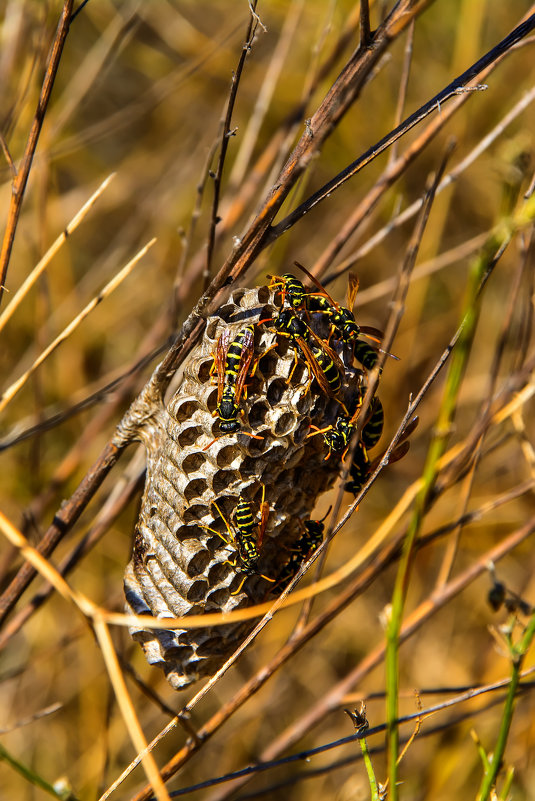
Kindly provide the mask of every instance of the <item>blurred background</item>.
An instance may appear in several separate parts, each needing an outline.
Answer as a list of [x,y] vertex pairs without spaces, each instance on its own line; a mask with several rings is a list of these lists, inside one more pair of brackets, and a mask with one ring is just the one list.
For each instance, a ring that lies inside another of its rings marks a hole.
[[[28,183],[9,268],[1,313],[54,240],[109,175],[114,177],[1,330],[0,371],[4,391],[149,240],[157,242],[118,287],[33,374],[3,410],[0,431],[0,509],[35,544],[110,439],[119,420],[158,362],[153,351],[163,347],[201,295],[207,238],[220,127],[249,19],[248,3],[219,0],[90,0],[71,23]],[[519,203],[532,178],[535,123],[532,40],[514,48],[484,80],[488,90],[473,93],[379,199],[336,255],[328,255],[333,242],[389,166],[448,108],[446,104],[263,252],[248,275],[250,286],[292,269],[294,258],[311,269],[323,259],[327,278],[347,264],[360,278],[355,314],[360,324],[385,329],[397,272],[411,236],[415,217],[397,225],[398,215],[423,195],[429,174],[438,168],[451,137],[457,142],[445,172],[460,169],[433,204],[399,330],[378,391],[386,411],[383,449],[462,319],[471,262],[493,227]],[[409,615],[533,517],[533,469],[533,402],[531,397],[533,234],[527,229],[512,241],[486,284],[471,352],[447,446],[464,445],[482,418],[482,408],[496,389],[528,390],[518,409],[487,427],[481,457],[465,477],[461,466],[450,472],[423,522],[423,534],[451,524],[465,511],[491,506],[479,519],[420,550],[415,558],[406,608]],[[4,625],[0,689],[1,727],[6,751],[51,783],[63,778],[78,799],[97,799],[135,756],[96,641],[75,608],[53,593],[26,618],[17,618],[45,584],[37,578]],[[218,233],[212,264],[215,273],[260,206],[285,159],[358,42],[358,5],[344,0],[266,0],[257,6],[261,21],[240,82],[223,178]],[[533,7],[526,0],[437,0],[389,48],[353,108],[346,114],[283,207],[285,214],[395,127],[408,40],[413,42],[403,118],[424,103],[507,35]],[[392,595],[396,566],[390,566],[272,676],[168,784],[171,791],[217,777],[258,759],[287,728],[296,727],[385,640],[382,617]],[[484,570],[421,624],[400,651],[400,713],[408,715],[469,688],[509,677],[510,665],[503,647],[489,629],[511,619],[487,603],[492,576]],[[474,728],[487,751],[494,747],[504,699],[495,693],[445,709],[426,720],[399,768],[404,798],[476,798],[482,762],[469,732]],[[16,165],[22,156],[38,99],[46,59],[61,10],[59,1],[7,0],[0,4],[0,131]],[[422,472],[445,386],[442,373],[419,408],[420,422],[406,457],[386,469],[330,548],[325,573],[343,566],[381,525]],[[271,768],[235,790],[235,797],[360,799],[370,794],[357,743],[349,743],[300,763]],[[107,610],[123,610],[122,575],[129,557],[143,482],[137,481],[127,502],[69,575],[69,582]],[[175,694],[122,628],[111,631],[145,736],[151,739],[196,691]],[[384,722],[384,668],[382,658],[341,693],[342,699],[275,755],[280,757],[349,736],[354,729],[342,710],[365,698],[371,727]],[[278,614],[248,651],[195,709],[193,725],[199,726],[217,712],[288,639],[299,615],[298,605]],[[513,798],[535,798],[533,698],[528,690],[518,698],[505,761],[514,767]],[[57,567],[91,529],[114,488],[138,475],[142,448],[128,450],[50,560]],[[527,538],[496,566],[498,578],[530,604],[535,597],[533,546]],[[45,793],[4,763],[1,776],[6,798],[40,799]],[[0,578],[5,589],[21,564],[18,552],[2,539]],[[179,727],[164,739],[154,754],[160,767],[180,749],[187,736]],[[0,208],[5,221],[11,192],[11,171],[5,158],[0,161]],[[384,735],[369,738],[378,779],[385,779]],[[139,767],[111,797],[130,798],[146,781]],[[320,614],[345,588],[344,581],[314,601],[312,616]],[[345,300],[347,271],[327,285],[336,300]],[[232,784],[191,793],[191,797],[225,798]],[[376,28],[391,3],[371,3],[371,28]],[[321,518],[334,499],[327,493],[314,514]],[[408,519],[399,514],[392,531],[402,531]],[[40,719],[33,716],[55,703],[59,707]],[[493,367],[499,347],[504,351],[498,369]]]

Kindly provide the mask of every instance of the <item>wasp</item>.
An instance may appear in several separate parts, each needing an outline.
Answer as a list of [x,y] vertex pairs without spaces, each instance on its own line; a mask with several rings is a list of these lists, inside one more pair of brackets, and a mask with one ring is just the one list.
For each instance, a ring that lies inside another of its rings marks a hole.
[[[350,479],[345,486],[346,490],[356,495],[360,492],[370,474],[383,457],[378,457],[371,463],[368,453],[368,449],[376,445],[381,435],[383,426],[382,420],[379,427],[379,417],[374,421],[372,416],[364,428],[362,434],[362,439],[357,445],[350,468],[349,475]],[[418,425],[419,419],[416,415],[405,429],[398,444],[388,459],[388,465],[398,461],[408,452],[410,445],[408,438]]]
[[362,441],[358,441],[351,464],[349,472],[349,480],[345,485],[345,490],[357,495],[365,484],[371,469],[371,462],[368,455],[367,450]]
[[247,577],[256,574],[270,582],[275,580],[257,572],[257,567],[269,514],[269,503],[265,501],[265,485],[262,489],[262,500],[260,504],[260,522],[256,523],[256,515],[253,511],[251,504],[240,496],[235,513],[235,529],[234,531],[215,500],[214,505],[224,523],[228,533],[228,539],[222,534],[214,529],[207,526],[202,527],[216,534],[228,545],[235,549],[235,556],[225,562],[243,574],[243,578],[236,590],[230,594],[236,595],[240,592]]
[[[362,397],[360,395],[356,409],[351,417],[344,415],[339,415],[334,424],[324,429],[318,429],[308,436],[313,436],[321,433],[324,437],[324,441],[328,448],[328,453],[325,459],[329,458],[332,453],[343,453],[344,457],[356,428],[357,420],[360,414]],[[366,449],[374,447],[380,439],[384,424],[384,412],[382,404],[376,395],[371,403],[366,422],[362,429],[361,438]]]
[[223,432],[233,432],[239,430],[241,426],[238,420],[239,411],[239,403],[247,376],[254,351],[254,327],[250,325],[240,331],[234,340],[230,342],[230,333],[228,329],[224,329],[217,342],[213,368],[217,374],[218,391],[216,408],[214,412],[220,419],[220,427]]
[[338,339],[342,340],[351,350],[356,360],[368,370],[374,369],[378,356],[377,352],[372,346],[357,338],[361,334],[379,342],[382,337],[382,332],[373,327],[359,326],[352,311],[355,301],[359,286],[359,279],[353,274],[349,274],[347,294],[347,306],[342,306],[337,303],[307,269],[298,262],[294,262],[314,283],[318,287],[319,292],[306,294],[306,307],[308,311],[325,314],[331,323],[331,333]]
[[359,285],[358,277],[350,273],[349,278],[347,297],[347,307],[340,306],[326,291],[319,283],[317,284],[321,291],[320,293],[310,293],[307,299],[307,304],[310,311],[322,313],[327,315],[331,323],[333,331],[337,338],[341,339],[350,346],[356,340],[362,330],[356,321],[352,310]]
[[[310,369],[312,376],[316,378],[323,392],[336,400],[343,405],[337,396],[342,388],[342,377],[345,373],[344,365],[336,353],[322,340],[315,334],[309,326],[290,309],[286,307],[275,319],[275,327],[278,333],[288,337],[296,349],[301,352]],[[288,380],[290,381],[297,364],[297,357]]]
[[330,507],[325,516],[320,520],[308,520],[303,523],[303,533],[293,545],[288,562],[283,567],[278,577],[277,582],[283,589],[292,579],[300,568],[302,563],[308,560],[317,549],[323,541],[324,529],[324,521],[330,511]]
[[236,542],[240,564],[245,572],[249,571],[254,572],[258,561],[269,514],[269,505],[265,500],[265,488],[264,486],[260,512],[260,520],[257,531],[256,515],[252,510],[251,504],[240,497],[235,514],[237,530]]
[[285,274],[281,277],[277,276],[270,276],[271,280],[269,286],[274,287],[281,286],[283,307],[287,298],[290,305],[295,310],[304,308],[306,295],[307,293],[303,283],[291,274]]

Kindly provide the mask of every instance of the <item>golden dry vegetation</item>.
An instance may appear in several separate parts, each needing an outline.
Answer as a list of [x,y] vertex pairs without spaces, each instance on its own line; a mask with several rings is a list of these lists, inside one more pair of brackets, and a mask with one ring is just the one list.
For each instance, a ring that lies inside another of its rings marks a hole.
[[[153,766],[172,774],[165,786],[193,798],[365,799],[371,791],[357,740],[337,742],[355,731],[345,712],[366,700],[371,760],[378,783],[395,775],[393,751],[413,737],[397,769],[399,784],[387,797],[410,799],[535,798],[533,699],[530,644],[534,587],[533,313],[534,253],[532,178],[535,122],[532,31],[474,81],[488,86],[435,105],[431,114],[268,245],[239,259],[240,245],[298,139],[314,132],[315,112],[359,44],[359,5],[341,0],[259,0],[260,20],[240,77],[223,171],[210,278],[235,254],[239,283],[254,286],[292,269],[294,258],[317,273],[340,302],[344,298],[349,268],[359,276],[357,322],[385,330],[395,313],[411,242],[419,244],[399,326],[378,388],[386,414],[383,452],[464,319],[465,327],[449,361],[431,382],[417,410],[420,420],[406,457],[384,469],[329,547],[321,575],[333,578],[311,604],[294,604],[275,615],[247,650],[155,747]],[[23,561],[16,529],[35,547],[105,448],[130,404],[206,287],[206,251],[221,135],[221,124],[251,17],[246,0],[90,0],[70,24],[21,207],[0,310],[2,398],[0,473],[2,619],[0,678],[2,797],[24,801],[48,796],[98,799],[131,763],[143,735],[150,743],[203,685],[176,694],[157,668],[150,667],[124,627],[105,624],[98,610],[123,611],[122,581],[143,485],[143,449],[134,444],[83,499],[79,520],[67,524],[49,564],[66,571],[67,585],[93,602],[81,611],[67,591],[50,590],[42,571],[26,589],[17,583]],[[371,28],[376,28],[393,5],[415,9],[414,26],[401,19],[366,74],[365,85],[321,145],[287,194],[275,224],[506,37],[535,8],[526,0],[443,0],[415,3],[370,3]],[[57,0],[4,0],[0,56],[2,218],[7,228],[15,170],[20,170],[62,4]],[[125,278],[20,385],[14,383],[116,274],[154,237],[156,241]],[[6,315],[28,275],[98,187],[113,172],[114,176],[7,320]],[[414,236],[418,210],[399,216],[421,198],[446,157],[443,188],[436,194],[423,235]],[[144,768],[137,765],[110,798],[148,798]],[[508,733],[496,790],[482,786],[485,762]],[[260,761],[273,763],[245,778],[190,790]],[[487,598],[493,583],[492,560],[507,603],[494,612]],[[384,726],[399,702],[399,716],[413,716],[387,739]],[[413,533],[416,546],[401,560],[395,546]],[[337,497],[334,491],[324,495],[313,516],[321,517]],[[514,711],[506,700],[511,678],[518,681]],[[123,714],[128,696],[141,728]],[[298,587],[313,586],[318,561]],[[340,520],[354,497],[343,494]]]

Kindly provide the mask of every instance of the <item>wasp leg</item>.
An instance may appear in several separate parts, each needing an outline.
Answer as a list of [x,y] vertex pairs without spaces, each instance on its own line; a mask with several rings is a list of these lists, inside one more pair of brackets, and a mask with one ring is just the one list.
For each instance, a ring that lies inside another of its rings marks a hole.
[[248,577],[248,573],[244,573],[242,581],[240,583],[238,588],[234,591],[229,594],[233,596],[234,596],[240,593],[245,582]]
[[220,537],[226,545],[232,547],[232,543],[223,535],[218,531],[210,527],[203,524],[199,524],[199,527],[209,531]]

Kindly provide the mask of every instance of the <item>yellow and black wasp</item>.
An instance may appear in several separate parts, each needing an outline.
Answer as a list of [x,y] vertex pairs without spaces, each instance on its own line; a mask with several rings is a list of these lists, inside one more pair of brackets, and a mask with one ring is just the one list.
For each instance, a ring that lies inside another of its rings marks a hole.
[[251,504],[240,496],[235,513],[235,529],[234,531],[215,500],[213,503],[224,523],[228,533],[229,539],[214,529],[207,526],[201,526],[216,534],[228,545],[235,549],[235,556],[226,562],[236,569],[244,576],[237,589],[232,592],[234,596],[241,591],[243,584],[248,576],[257,574],[271,583],[275,580],[257,572],[257,568],[266,527],[269,515],[269,503],[265,501],[265,487],[262,486],[262,500],[260,504],[260,519],[258,523]]
[[307,297],[307,306],[310,311],[322,313],[327,315],[331,324],[334,335],[348,344],[352,344],[360,334],[361,328],[356,322],[352,309],[354,304],[359,285],[358,278],[352,274],[349,275],[347,298],[347,307],[343,307],[336,302],[319,282],[303,266],[295,262],[317,285],[319,292],[311,292]]
[[289,559],[282,569],[277,579],[277,585],[284,589],[297,573],[303,562],[307,561],[310,557],[317,549],[323,541],[324,529],[324,521],[330,511],[330,507],[324,517],[320,520],[308,520],[303,523],[303,532],[293,545],[291,550]]
[[[359,395],[355,410],[352,416],[342,414],[338,416],[334,424],[324,429],[316,429],[310,436],[323,434],[325,443],[328,448],[328,455],[324,458],[328,459],[332,453],[340,453],[344,457],[356,428],[357,422],[361,409],[362,396]],[[373,448],[380,439],[384,424],[384,411],[380,400],[377,396],[372,399],[365,424],[362,430],[361,436],[366,448]]]
[[[222,333],[217,342],[212,371],[216,373],[218,389],[217,398],[217,406],[212,415],[219,417],[221,432],[230,433],[240,430],[241,425],[238,419],[240,412],[239,404],[248,375],[254,375],[255,367],[248,373],[254,353],[254,325],[249,325],[238,333],[234,340],[230,343],[230,332],[226,328]],[[260,438],[250,434],[246,435],[255,438]]]
[[277,287],[281,287],[282,305],[288,300],[289,305],[296,310],[304,308],[307,292],[302,282],[291,274],[285,274],[282,276],[267,276],[271,278],[269,288]]
[[[378,457],[372,462],[369,457],[368,450],[376,445],[380,438],[383,426],[382,419],[379,424],[379,415],[374,420],[373,414],[362,430],[362,438],[357,444],[349,471],[349,480],[345,485],[345,490],[357,495],[360,491],[370,475],[382,459],[382,456]],[[412,434],[420,420],[416,415],[407,426],[398,444],[388,459],[388,465],[398,461],[408,452],[410,444],[407,438]]]
[[[274,324],[278,333],[289,338],[296,351],[300,351],[308,366],[312,377],[315,377],[322,391],[329,396],[335,399],[343,406],[339,396],[342,386],[342,378],[346,372],[341,360],[328,344],[319,338],[305,322],[294,313],[292,309],[284,308],[274,320]],[[297,364],[297,355],[292,370],[288,379],[290,381]]]
[[331,325],[331,332],[334,337],[344,342],[350,349],[357,361],[368,370],[372,370],[378,360],[378,353],[373,347],[357,337],[364,335],[378,342],[382,339],[382,332],[373,327],[358,325],[352,310],[354,305],[359,286],[358,278],[353,274],[349,273],[346,307],[339,305],[309,271],[296,260],[295,264],[309,277],[319,290],[318,292],[309,292],[306,296],[306,308],[309,312],[325,314]]
[[[371,402],[367,418],[361,432],[361,438],[356,446],[349,472],[349,480],[345,486],[346,490],[357,494],[364,484],[371,468],[371,462],[368,455],[368,450],[372,448],[379,442],[384,426],[384,412],[382,404],[377,395]],[[361,410],[361,396],[359,396],[353,416],[339,415],[332,426],[314,431],[310,436],[322,433],[328,449],[326,460],[330,457],[332,453],[342,454],[342,459],[344,458],[350,445],[352,437],[356,429]]]

